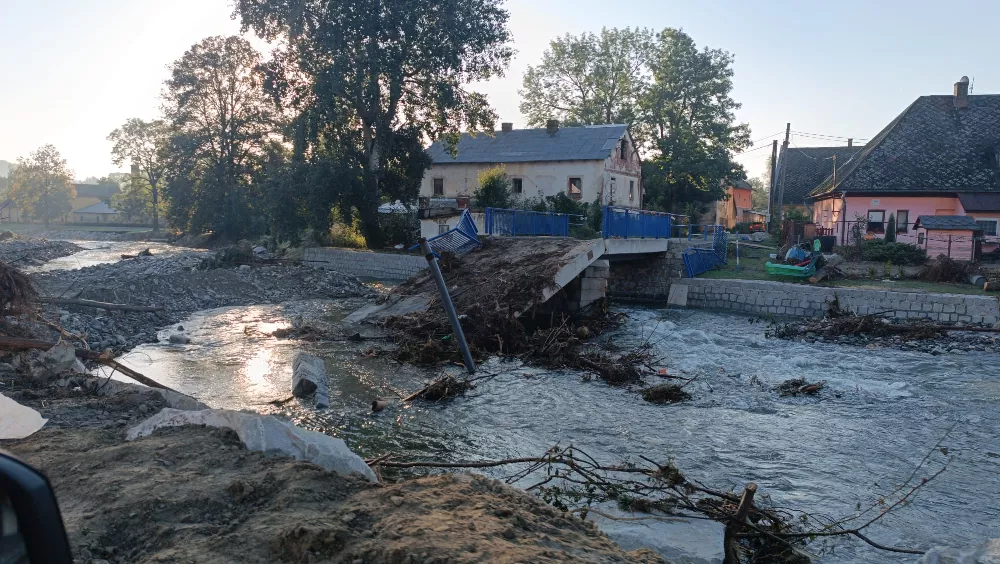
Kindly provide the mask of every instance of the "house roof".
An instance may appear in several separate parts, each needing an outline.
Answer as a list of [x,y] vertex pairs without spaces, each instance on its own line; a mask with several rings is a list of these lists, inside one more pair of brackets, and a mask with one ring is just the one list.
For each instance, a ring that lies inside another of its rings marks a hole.
[[551,136],[546,129],[521,129],[508,132],[496,131],[492,136],[484,133],[472,135],[467,133],[462,135],[457,146],[458,153],[454,158],[440,141],[434,142],[428,150],[434,164],[473,163],[502,163],[560,161],[603,160],[610,156],[620,140],[627,132],[627,125],[600,125],[592,126],[560,128]]
[[81,213],[104,214],[117,214],[121,212],[110,207],[105,202],[99,202],[99,203],[77,210],[75,210],[71,213]]
[[853,161],[838,172],[836,185],[830,177],[811,194],[816,197],[834,193],[861,192],[981,192],[1000,191],[998,176],[1000,144],[1000,95],[969,95],[966,109],[956,108],[954,95],[931,95],[918,98],[871,141]]
[[960,193],[958,196],[966,212],[995,212],[1000,211],[1000,193]]
[[922,227],[929,230],[971,230],[976,231],[981,230],[976,221],[970,216],[938,215],[923,215],[918,217],[914,227],[918,228]]
[[104,199],[109,199],[121,191],[117,184],[76,184],[75,186],[78,197],[92,197]]
[[732,187],[742,189],[748,189],[752,190],[752,186],[747,180],[738,179],[732,182]]
[[863,146],[840,146],[836,147],[782,147],[779,162],[779,175],[776,181],[779,191],[783,182],[784,189],[782,205],[802,205],[813,190],[832,174],[834,164],[833,155],[837,157],[838,174],[849,162],[863,150]]

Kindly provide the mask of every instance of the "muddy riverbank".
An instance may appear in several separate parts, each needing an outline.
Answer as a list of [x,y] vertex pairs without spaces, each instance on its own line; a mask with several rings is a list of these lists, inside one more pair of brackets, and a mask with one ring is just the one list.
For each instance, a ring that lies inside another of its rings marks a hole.
[[50,421],[43,430],[26,439],[0,444],[44,471],[54,485],[77,563],[90,564],[172,561],[213,563],[328,562],[400,563],[519,562],[656,563],[664,560],[647,550],[629,553],[618,547],[592,524],[560,511],[523,492],[482,476],[458,474],[429,477],[376,486],[358,478],[337,476],[311,464],[247,451],[233,432],[191,427],[160,430],[150,437],[126,444],[124,430],[164,405],[156,392],[129,391],[102,398],[74,388],[29,388],[11,371],[0,372],[0,392],[40,411]]

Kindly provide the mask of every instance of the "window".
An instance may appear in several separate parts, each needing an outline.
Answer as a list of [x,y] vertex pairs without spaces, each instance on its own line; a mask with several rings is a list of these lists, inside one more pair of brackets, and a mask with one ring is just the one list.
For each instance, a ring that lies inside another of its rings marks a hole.
[[998,220],[994,219],[983,219],[981,220],[977,220],[976,222],[983,231],[983,236],[997,236],[998,228]]
[[518,194],[523,194],[523,179],[519,178],[514,178],[510,181],[512,182],[512,187],[513,193]]
[[918,234],[918,245],[924,245],[925,241],[925,233],[922,232]]
[[896,227],[897,233],[908,233],[909,215],[908,210],[898,210],[896,216]]
[[634,200],[634,193],[635,181],[630,179],[629,184],[629,199],[630,201]]
[[433,196],[444,196],[444,178],[433,178]]
[[626,161],[628,160],[627,145],[626,141],[623,139],[620,144],[620,157],[621,159]]
[[578,177],[570,177],[568,183],[568,190],[570,197],[577,200],[582,199],[582,179]]
[[447,223],[446,222],[442,222],[438,224],[438,233],[439,235],[447,233],[450,229]]
[[885,210],[869,210],[868,214],[867,233],[884,233],[885,229],[884,223],[885,221]]

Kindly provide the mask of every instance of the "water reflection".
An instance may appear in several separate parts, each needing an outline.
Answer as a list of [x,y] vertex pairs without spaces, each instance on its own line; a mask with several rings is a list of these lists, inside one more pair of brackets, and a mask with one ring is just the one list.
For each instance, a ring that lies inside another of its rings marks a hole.
[[135,255],[148,248],[153,255],[170,255],[192,250],[163,243],[149,242],[80,241],[72,240],[72,242],[84,250],[71,255],[51,260],[40,266],[25,269],[29,272],[46,272],[60,270],[74,270],[97,265],[119,262],[122,255]]
[[[672,372],[700,376],[690,387],[694,400],[669,407],[644,403],[634,391],[610,387],[569,372],[544,372],[493,360],[482,371],[498,374],[463,397],[440,405],[421,403],[371,414],[371,400],[414,391],[438,373],[395,363],[385,354],[371,357],[360,353],[380,342],[305,343],[275,338],[268,334],[294,320],[335,324],[362,302],[349,300],[221,309],[195,315],[181,324],[192,343],[174,346],[166,342],[177,327],[164,330],[161,343],[140,347],[125,358],[128,365],[170,386],[191,394],[212,406],[281,414],[308,428],[342,437],[363,457],[389,452],[449,460],[534,456],[557,444],[573,444],[606,462],[626,461],[640,453],[659,459],[673,459],[686,474],[719,488],[738,488],[753,480],[779,505],[831,516],[849,515],[857,504],[868,505],[908,475],[946,430],[958,422],[946,445],[956,458],[946,473],[906,506],[869,530],[876,541],[901,546],[961,545],[1000,536],[1000,500],[995,492],[1000,468],[996,403],[1000,393],[995,371],[1000,355],[976,353],[934,357],[921,353],[766,340],[763,328],[742,317],[702,312],[629,308],[630,322],[610,336],[621,345],[649,340]],[[290,364],[297,349],[324,357],[331,380],[331,409],[316,411],[308,401],[295,401],[277,409],[266,402],[290,396]],[[910,559],[874,551],[851,542],[820,558],[824,562],[904,562]],[[819,398],[779,398],[772,388],[793,376],[828,382]],[[653,534],[643,528],[617,529],[624,538]]]

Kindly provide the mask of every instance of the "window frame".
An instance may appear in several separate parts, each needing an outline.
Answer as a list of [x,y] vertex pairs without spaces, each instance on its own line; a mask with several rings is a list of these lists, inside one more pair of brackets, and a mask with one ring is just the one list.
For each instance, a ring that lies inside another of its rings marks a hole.
[[511,177],[511,189],[512,193],[520,195],[523,194],[523,177]]
[[629,180],[629,200],[633,202],[634,198],[635,180]]
[[[568,177],[567,186],[567,193],[572,199],[582,200],[583,196],[583,177]],[[576,188],[576,192],[574,192],[574,180],[578,181],[578,185]]]
[[[432,180],[432,196],[444,196],[445,192],[445,183],[443,177],[433,177]],[[440,192],[437,190],[439,181],[441,189]]]
[[[896,210],[896,230],[897,234],[901,233],[905,234],[909,234],[909,210]],[[900,218],[900,214],[905,212],[906,216],[906,221],[901,223]]]
[[624,161],[628,161],[627,142],[625,139],[622,139],[620,143],[620,159]]
[[[866,232],[869,233],[884,234],[886,226],[886,210],[882,209],[869,209],[866,216],[867,220]],[[873,228],[872,213],[881,213],[881,221],[873,222],[879,226],[877,229]]]
[[983,237],[997,237],[1000,233],[1000,219],[996,218],[976,218],[975,220],[978,224],[981,222],[993,222],[994,226],[994,233],[991,235],[987,233],[983,229]]

